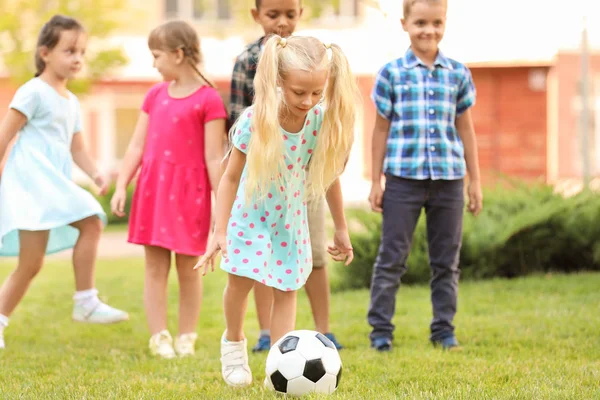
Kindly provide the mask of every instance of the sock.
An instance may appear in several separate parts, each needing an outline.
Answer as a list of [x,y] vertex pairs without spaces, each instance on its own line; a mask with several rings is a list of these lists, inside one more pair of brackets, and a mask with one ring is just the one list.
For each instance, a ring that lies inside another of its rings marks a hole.
[[0,314],[0,335],[3,331],[5,327],[6,328],[8,326],[9,322],[9,318],[2,314]]
[[260,337],[267,336],[271,337],[270,336],[270,330],[268,329],[262,329],[264,330],[260,330]]
[[98,298],[98,293],[97,289],[94,288],[76,292],[73,298],[75,304],[83,307],[88,310],[90,310],[97,306],[100,301]]

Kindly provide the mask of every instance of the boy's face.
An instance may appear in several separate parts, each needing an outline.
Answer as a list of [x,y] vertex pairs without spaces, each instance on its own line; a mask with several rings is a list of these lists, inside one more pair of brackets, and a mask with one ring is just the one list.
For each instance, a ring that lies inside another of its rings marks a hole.
[[300,0],[260,0],[260,8],[251,10],[254,20],[262,26],[264,31],[265,35],[277,34],[283,37],[289,37],[294,31],[297,23],[302,14],[303,10],[300,6]]
[[418,53],[429,54],[437,52],[439,43],[442,39],[445,31],[446,13],[446,6],[441,2],[431,3],[427,1],[418,1],[411,6],[408,17],[401,20],[404,31],[408,33],[411,43],[411,47]]

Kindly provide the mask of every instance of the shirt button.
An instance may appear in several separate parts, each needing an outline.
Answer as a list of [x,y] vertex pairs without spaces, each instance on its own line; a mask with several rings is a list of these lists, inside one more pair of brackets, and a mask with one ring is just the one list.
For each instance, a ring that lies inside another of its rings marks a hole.
[[430,149],[432,152],[435,151],[435,146],[431,146]]
[[434,109],[430,109],[429,112],[430,114],[434,114],[435,110],[434,112]]
[[430,90],[429,93],[430,96],[433,96],[434,95],[434,91],[432,90]]
[[430,133],[434,133],[435,131],[435,129],[434,128],[430,128]]

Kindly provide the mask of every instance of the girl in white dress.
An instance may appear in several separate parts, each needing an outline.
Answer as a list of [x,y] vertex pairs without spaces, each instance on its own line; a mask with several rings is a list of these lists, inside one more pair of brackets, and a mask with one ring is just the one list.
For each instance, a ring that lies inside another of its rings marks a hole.
[[76,290],[74,297],[75,304],[72,317],[76,321],[94,323],[111,323],[128,319],[128,314],[100,302],[94,283],[96,253],[106,216],[99,204],[90,193],[80,187],[70,179],[73,162],[92,178],[103,195],[107,189],[107,182],[99,173],[93,161],[85,150],[81,131],[80,108],[78,100],[66,87],[68,81],[81,69],[86,42],[86,35],[81,25],[74,19],[57,15],[44,25],[39,35],[35,60],[37,71],[36,76],[18,89],[0,126],[0,161],[4,158],[9,143],[16,137],[0,179],[0,256],[19,256],[17,267],[0,288],[0,348],[4,348],[3,331],[8,324],[8,319],[26,292],[33,278],[41,268],[46,254],[72,248]]

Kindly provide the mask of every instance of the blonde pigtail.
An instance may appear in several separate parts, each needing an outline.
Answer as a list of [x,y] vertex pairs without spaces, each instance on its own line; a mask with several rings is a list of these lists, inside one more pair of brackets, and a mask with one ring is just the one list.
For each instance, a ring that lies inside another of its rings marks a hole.
[[283,148],[284,150],[284,143],[279,127],[278,118],[280,101],[278,96],[276,83],[280,82],[279,71],[279,51],[285,51],[284,46],[280,46],[282,38],[274,34],[266,42],[259,62],[254,80],[255,97],[253,113],[251,117],[251,127],[252,131],[249,148],[247,155],[247,172],[246,193],[247,201],[263,199],[267,196],[268,191],[274,182],[280,183],[276,187],[283,186],[282,172],[285,168]]

